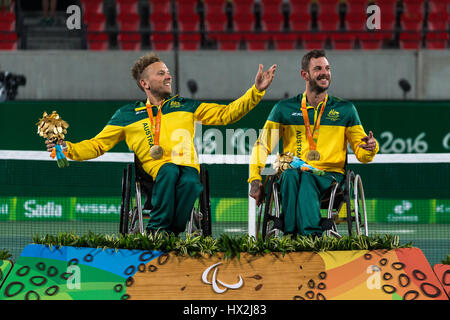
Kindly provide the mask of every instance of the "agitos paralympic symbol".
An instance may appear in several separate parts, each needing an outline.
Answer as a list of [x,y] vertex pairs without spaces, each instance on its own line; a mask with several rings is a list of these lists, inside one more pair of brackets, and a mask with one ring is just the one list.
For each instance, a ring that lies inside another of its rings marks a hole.
[[[202,275],[202,281],[206,284],[211,284],[214,291],[215,292],[220,294],[225,292],[229,289],[233,289],[233,290],[241,288],[243,284],[243,280],[241,276],[239,274],[239,281],[236,283],[232,284],[228,284],[223,282],[218,279],[217,280],[217,276],[218,266],[223,263],[222,262],[218,262],[218,263],[212,265],[206,269],[205,270]],[[212,276],[212,281],[208,281],[208,276],[211,270],[214,270]],[[219,283],[222,287],[225,287],[223,289],[218,286]]]

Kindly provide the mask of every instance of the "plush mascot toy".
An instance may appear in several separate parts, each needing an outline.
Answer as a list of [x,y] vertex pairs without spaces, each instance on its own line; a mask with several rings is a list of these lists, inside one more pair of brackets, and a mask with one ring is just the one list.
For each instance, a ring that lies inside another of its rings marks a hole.
[[279,154],[277,152],[277,157],[273,165],[274,170],[280,175],[284,170],[291,168],[295,168],[299,169],[303,171],[309,171],[315,174],[320,176],[324,175],[324,171],[313,167],[301,159],[295,156],[290,152]]
[[59,168],[68,167],[69,165],[65,151],[63,151],[60,145],[56,144],[59,140],[63,140],[69,126],[67,122],[61,119],[55,110],[51,114],[43,113],[43,117],[36,124],[38,128],[37,133],[42,137],[50,141],[55,142],[56,145],[50,155],[53,159],[56,157],[58,166]]

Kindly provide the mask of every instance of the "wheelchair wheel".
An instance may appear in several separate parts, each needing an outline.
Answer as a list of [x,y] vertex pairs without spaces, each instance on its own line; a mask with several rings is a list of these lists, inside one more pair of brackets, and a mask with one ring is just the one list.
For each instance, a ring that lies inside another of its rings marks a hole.
[[131,196],[131,164],[124,169],[122,181],[122,194],[120,212],[120,221],[119,232],[124,235],[128,233],[129,214],[130,210]]
[[202,230],[202,235],[207,236],[212,236],[211,212],[210,192],[209,187],[209,176],[208,171],[201,167],[200,173],[200,177],[203,187],[203,191],[201,192],[199,201],[200,203],[200,210],[201,216],[199,216],[200,220],[200,226]]
[[[363,234],[368,236],[367,214],[365,202],[364,193],[361,177],[353,172],[349,170],[346,176],[346,183],[345,187],[346,191],[344,196],[345,198],[347,214],[348,234],[351,235],[353,234],[354,229],[357,236]],[[352,227],[354,223],[355,227]]]
[[268,185],[265,202],[264,208],[263,223],[261,233],[263,240],[267,239],[272,235],[278,236],[280,232],[283,228],[282,224],[282,220],[280,212],[280,201],[278,189],[275,179],[275,176],[271,176],[269,180]]

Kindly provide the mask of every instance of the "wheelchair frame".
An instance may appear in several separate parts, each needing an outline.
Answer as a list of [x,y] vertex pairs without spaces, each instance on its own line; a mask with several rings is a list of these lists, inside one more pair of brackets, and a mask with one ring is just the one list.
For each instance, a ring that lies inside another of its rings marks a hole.
[[[327,218],[333,220],[332,228],[326,231],[327,236],[333,235],[338,238],[342,237],[337,228],[337,224],[347,222],[348,235],[352,235],[354,230],[357,236],[363,234],[368,236],[368,230],[367,213],[362,180],[360,174],[355,174],[352,170],[347,170],[342,183],[333,182],[329,189],[323,194],[320,209],[327,209]],[[266,239],[272,235],[278,236],[283,229],[284,221],[284,217],[280,210],[281,204],[281,197],[279,191],[279,185],[277,181],[278,175],[272,175],[267,177],[264,183],[264,188],[266,192],[265,201],[259,207],[257,218],[257,237],[261,234],[262,238]],[[345,202],[346,214],[345,219],[338,216]],[[261,215],[263,219],[261,227]]]
[[[122,235],[129,234],[134,234],[138,232],[144,235],[144,217],[148,218],[151,215],[143,213],[145,209],[151,211],[151,193],[154,182],[151,176],[144,172],[139,161],[136,156],[134,161],[135,169],[134,185],[135,193],[134,205],[132,205],[132,164],[128,164],[123,172],[122,181],[122,192],[120,212],[119,231]],[[211,209],[208,171],[201,164],[200,169],[200,181],[203,186],[203,190],[200,195],[199,199],[193,207],[187,229],[187,233],[191,235],[195,233],[201,235],[208,236],[212,236],[211,215]],[[145,204],[142,207],[142,195],[145,194],[146,198]]]

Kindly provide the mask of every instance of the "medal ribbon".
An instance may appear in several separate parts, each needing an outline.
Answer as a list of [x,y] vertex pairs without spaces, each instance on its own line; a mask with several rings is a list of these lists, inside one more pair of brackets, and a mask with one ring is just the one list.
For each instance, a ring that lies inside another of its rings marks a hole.
[[307,111],[306,100],[306,90],[303,94],[301,104],[301,109],[303,116],[305,127],[306,133],[308,140],[310,148],[310,150],[316,150],[317,142],[319,133],[320,121],[322,114],[323,114],[326,103],[327,103],[328,95],[326,95],[324,100],[323,101],[319,103],[319,107],[321,103],[322,105],[318,118],[315,122],[314,127],[312,133],[311,132],[310,124],[308,115]]
[[157,111],[156,121],[154,118],[151,104],[146,104],[146,107],[149,118],[151,122],[152,132],[152,133],[154,137],[154,145],[159,145],[159,141],[161,124],[161,120],[162,114],[161,107],[158,107],[158,113]]

